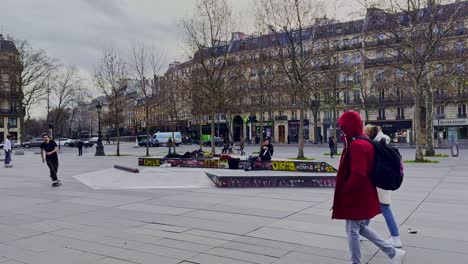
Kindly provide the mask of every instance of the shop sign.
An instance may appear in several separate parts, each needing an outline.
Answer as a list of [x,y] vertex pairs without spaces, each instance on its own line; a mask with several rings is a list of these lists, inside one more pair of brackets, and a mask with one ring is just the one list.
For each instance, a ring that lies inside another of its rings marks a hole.
[[[289,126],[299,126],[300,124],[300,120],[289,120],[288,123]],[[308,126],[309,125],[309,121],[310,120],[306,119],[304,121],[304,126]]]
[[468,125],[468,119],[443,119],[437,120],[437,119],[433,121],[434,126],[463,126]]

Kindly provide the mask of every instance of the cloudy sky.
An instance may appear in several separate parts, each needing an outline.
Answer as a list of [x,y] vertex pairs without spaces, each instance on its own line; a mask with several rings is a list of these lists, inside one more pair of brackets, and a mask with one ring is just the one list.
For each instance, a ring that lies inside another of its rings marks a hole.
[[[150,44],[154,42],[166,55],[168,63],[176,60],[183,61],[187,56],[184,50],[183,36],[179,26],[180,18],[191,15],[195,0],[1,0],[0,11],[0,23],[3,27],[3,35],[9,34],[17,38],[28,40],[36,48],[45,50],[52,57],[58,58],[63,65],[73,64],[79,68],[83,77],[88,79],[88,85],[92,85],[89,78],[92,71],[105,49],[112,47],[123,52],[128,51],[132,41],[138,40]],[[240,21],[239,30],[250,34],[253,29],[253,0],[232,0],[234,13]],[[338,4],[330,4],[327,10],[328,16],[335,16],[341,20],[349,18],[350,12],[355,12],[358,8],[352,6],[353,0],[338,0]]]

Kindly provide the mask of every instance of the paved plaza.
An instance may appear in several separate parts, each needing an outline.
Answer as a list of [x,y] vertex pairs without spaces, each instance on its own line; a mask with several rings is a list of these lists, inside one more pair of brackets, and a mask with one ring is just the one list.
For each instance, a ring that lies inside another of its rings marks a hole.
[[[107,264],[155,263],[214,264],[294,264],[349,263],[343,221],[331,221],[332,189],[293,188],[218,189],[207,180],[193,180],[198,170],[187,170],[173,173],[175,178],[187,177],[188,188],[181,188],[176,184],[170,185],[171,172],[153,175],[168,183],[165,188],[157,188],[158,181],[149,185],[152,189],[141,188],[141,183],[152,180],[149,171],[131,176],[112,169],[114,163],[136,167],[138,154],[144,154],[144,148],[134,149],[133,144],[125,143],[121,152],[130,156],[118,157],[112,156],[94,157],[94,148],[86,150],[83,157],[78,157],[75,149],[64,148],[60,156],[59,176],[64,184],[59,188],[51,188],[47,168],[41,161],[36,149],[27,150],[24,156],[13,156],[14,169],[0,168],[0,264],[49,264],[53,263],[82,264],[86,263]],[[405,263],[422,264],[442,263],[449,264],[468,264],[468,159],[466,150],[461,150],[461,158],[437,158],[441,164],[406,164],[406,178],[403,187],[394,193],[392,205],[401,233],[407,255]],[[364,263],[388,263],[388,259],[369,242],[363,241]],[[339,160],[324,155],[327,146],[307,145],[306,156],[325,161],[337,167]],[[275,146],[275,158],[289,158],[296,156],[296,146]],[[370,224],[386,237],[389,233],[382,217],[379,216]],[[402,149],[402,153],[407,160],[413,158],[414,150]],[[162,155],[166,148],[151,148],[152,155]],[[197,146],[182,146],[179,151],[195,150]],[[103,181],[111,182],[110,188],[99,188]],[[105,146],[106,154],[113,154],[113,146]],[[418,234],[408,234],[408,227],[417,230]],[[248,146],[247,152],[251,154],[257,148]],[[123,180],[112,182],[114,178]]]

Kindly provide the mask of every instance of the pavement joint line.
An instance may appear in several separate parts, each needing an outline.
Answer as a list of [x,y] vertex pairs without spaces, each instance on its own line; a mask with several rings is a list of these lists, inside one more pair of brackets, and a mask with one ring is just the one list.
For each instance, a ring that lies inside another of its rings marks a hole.
[[[173,259],[175,259],[175,258],[148,252],[138,250],[138,248],[128,248],[112,245],[107,244],[90,240],[88,240],[77,238],[72,237],[58,234],[54,234],[55,236],[85,242],[92,244],[100,245],[108,247],[120,249],[137,252],[151,255],[165,257]],[[79,249],[77,249],[72,246],[70,248],[92,254],[99,255],[107,257],[111,257],[111,256],[103,255],[102,254],[88,251],[84,251]],[[162,245],[158,245],[152,244],[153,245],[166,248],[177,249],[175,248],[174,248]],[[122,238],[121,238],[117,238],[123,241],[127,240]],[[68,229],[66,230],[74,231],[78,232],[79,231],[73,230]],[[148,244],[150,243],[139,242],[144,244]],[[123,259],[119,259],[122,260],[128,261],[129,260]],[[193,252],[195,251],[185,250],[188,251]],[[137,242],[139,241],[135,241],[133,242]],[[136,262],[134,263],[138,263],[140,262]],[[199,252],[194,252],[197,253]],[[132,262],[134,261],[129,261]]]
[[[425,196],[422,201],[418,203],[418,204],[415,208],[405,219],[398,227],[399,230],[409,219],[421,206],[435,190],[448,176],[453,169],[450,169],[443,177],[438,180],[437,184],[434,185],[434,186]],[[378,253],[380,250],[379,248],[376,253],[372,256],[368,263],[375,258]]]

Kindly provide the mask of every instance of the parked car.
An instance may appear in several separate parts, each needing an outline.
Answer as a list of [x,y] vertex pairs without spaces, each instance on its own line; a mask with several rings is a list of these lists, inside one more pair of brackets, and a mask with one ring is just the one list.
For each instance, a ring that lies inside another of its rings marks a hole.
[[[223,143],[221,139],[222,138],[216,137],[215,136],[214,141],[216,147],[222,147],[223,145]],[[205,141],[201,144],[203,144],[203,146],[207,147],[211,147],[211,140],[207,140],[209,141]]]
[[22,145],[24,148],[37,147],[38,147],[44,142],[42,138],[35,138],[30,141],[24,142],[23,141]]
[[[15,140],[12,140],[12,144],[13,148],[20,148],[21,146],[22,145]],[[4,143],[1,143],[0,145],[0,149],[3,149],[4,145]]]
[[[82,139],[83,145],[83,146],[87,148],[87,147],[91,147],[95,144],[94,143],[89,141],[90,140],[88,140],[83,141]],[[79,140],[75,140],[74,142],[69,142],[71,143],[67,146],[70,147],[77,147],[77,144]]]
[[63,138],[58,138],[60,139],[56,139],[55,141],[58,145],[62,146],[66,146],[67,147],[76,143],[76,140],[75,139]]
[[[98,140],[98,137],[91,137],[88,141],[90,142],[88,143],[96,144]],[[104,138],[101,138],[101,140],[104,140]]]
[[[150,138],[149,141],[149,146],[152,147],[157,147],[161,146],[161,145],[158,140],[154,139],[155,138]],[[145,142],[147,142],[147,138],[142,138],[138,143],[139,146],[142,147],[146,147],[147,143]]]

